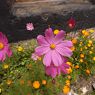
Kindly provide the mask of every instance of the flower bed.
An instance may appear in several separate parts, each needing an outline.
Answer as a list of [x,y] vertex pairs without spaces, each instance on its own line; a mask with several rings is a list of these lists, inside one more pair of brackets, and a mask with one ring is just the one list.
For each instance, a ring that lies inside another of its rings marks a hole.
[[[25,41],[24,46],[22,43],[14,44],[10,44],[10,48],[8,42],[8,41],[5,35],[1,33],[0,34],[0,84],[0,94],[3,95],[59,95],[62,93],[68,95],[71,93],[75,82],[80,78],[80,75],[85,80],[90,78],[95,75],[95,55],[94,51],[95,47],[95,42],[92,36],[93,36],[94,31],[93,29],[87,30],[82,30],[76,33],[76,32],[70,34],[66,34],[66,32],[62,30],[53,30],[49,27],[45,32],[45,36],[39,35],[38,34],[37,40],[33,40],[28,42],[28,45]],[[78,93],[78,95],[81,93],[86,94],[85,88],[82,89],[78,88],[75,93]],[[32,24],[31,28],[35,30]],[[29,27],[27,28],[31,31],[32,31]]]

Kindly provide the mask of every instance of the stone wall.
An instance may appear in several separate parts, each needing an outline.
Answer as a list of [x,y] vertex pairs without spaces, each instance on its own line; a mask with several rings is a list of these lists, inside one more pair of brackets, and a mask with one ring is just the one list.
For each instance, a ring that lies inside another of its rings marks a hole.
[[[17,0],[15,3],[14,5],[13,3],[12,10],[13,15],[20,17],[24,17],[33,15],[37,15],[45,13],[57,13],[63,11],[65,11],[65,13],[71,11],[78,9],[86,8],[90,7],[91,3],[90,4],[88,0]],[[64,15],[64,12],[63,13]]]

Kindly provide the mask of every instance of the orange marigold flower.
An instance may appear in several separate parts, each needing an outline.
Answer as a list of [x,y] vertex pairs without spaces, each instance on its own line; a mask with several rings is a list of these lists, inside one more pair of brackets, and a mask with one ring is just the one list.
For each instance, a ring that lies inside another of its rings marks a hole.
[[84,54],[80,54],[80,57],[83,58],[84,58]]
[[87,69],[86,72],[86,74],[90,75],[89,74],[91,73],[89,69]]
[[72,71],[71,67],[68,69],[66,69],[68,74],[72,73]]
[[66,86],[63,87],[63,92],[64,94],[68,94],[70,91],[70,87],[66,85]]
[[12,80],[10,79],[9,79],[6,81],[7,85],[11,85],[12,84]]
[[68,62],[65,63],[68,64],[70,66],[72,66],[72,63],[68,61]]
[[33,83],[33,87],[36,89],[37,89],[41,86],[40,85],[39,81],[34,81]]
[[77,43],[77,39],[75,37],[73,40],[72,38],[72,43],[75,44]]
[[71,76],[69,75],[66,77],[69,79],[71,79]]
[[46,83],[46,80],[42,80],[42,84],[45,85],[46,85],[47,81]]
[[76,64],[75,69],[79,69],[79,65],[77,65]]
[[70,80],[66,80],[66,82],[65,82],[67,86],[70,86]]
[[70,48],[73,52],[75,49],[75,47],[74,46]]

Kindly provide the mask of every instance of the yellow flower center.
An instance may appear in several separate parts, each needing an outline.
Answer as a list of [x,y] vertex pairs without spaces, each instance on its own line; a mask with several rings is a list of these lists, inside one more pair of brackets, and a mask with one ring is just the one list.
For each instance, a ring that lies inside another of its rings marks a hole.
[[51,49],[55,49],[56,45],[55,44],[51,44],[50,47]]
[[54,29],[54,33],[56,36],[59,32],[60,31],[56,29],[55,31]]
[[0,50],[4,48],[4,45],[1,41],[0,44]]

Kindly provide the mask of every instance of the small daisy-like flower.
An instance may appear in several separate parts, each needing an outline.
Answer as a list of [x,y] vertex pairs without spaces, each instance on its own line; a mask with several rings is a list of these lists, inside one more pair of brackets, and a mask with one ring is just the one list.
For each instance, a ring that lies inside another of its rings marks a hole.
[[67,95],[70,91],[70,87],[66,85],[63,87],[63,93]]
[[84,54],[80,54],[80,57],[83,58],[84,58]]
[[68,62],[65,63],[68,64],[70,66],[72,66],[72,63],[68,61]]
[[55,31],[54,29],[54,34],[57,35],[60,31],[56,29]]
[[67,72],[68,74],[72,73],[72,69],[71,66],[68,70],[67,68]]
[[42,80],[42,84],[45,85],[46,85],[47,81],[46,83],[46,80]]
[[9,79],[6,81],[7,85],[11,85],[12,84],[12,80],[10,79]]
[[34,30],[34,28],[33,23],[27,23],[26,25],[26,29],[30,31]]
[[89,32],[92,33],[94,32],[94,29],[90,29]]
[[70,80],[66,80],[66,82],[65,82],[67,86],[70,86]]
[[77,43],[77,39],[75,37],[73,40],[72,38],[72,43],[75,44]]
[[3,64],[3,69],[8,69],[9,67],[9,65],[7,64]]
[[40,85],[39,81],[34,81],[33,83],[33,87],[36,89],[37,89],[41,86]]
[[76,64],[75,69],[79,69],[79,65],[77,65]]
[[82,63],[83,61],[83,59],[78,60]]
[[89,75],[91,72],[88,68],[86,71],[86,75],[87,73]]
[[22,51],[24,50],[22,46],[18,46],[17,50],[20,52],[24,52]]

